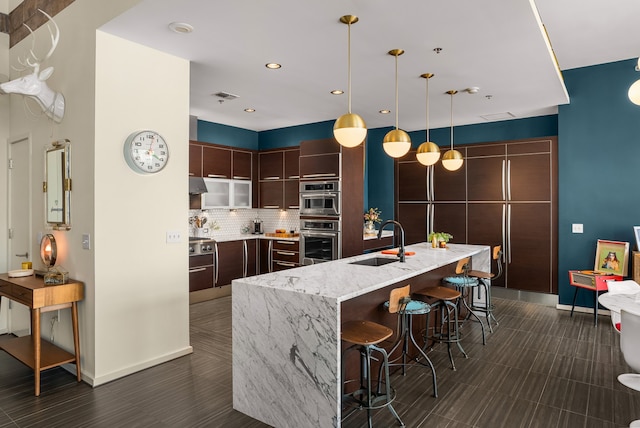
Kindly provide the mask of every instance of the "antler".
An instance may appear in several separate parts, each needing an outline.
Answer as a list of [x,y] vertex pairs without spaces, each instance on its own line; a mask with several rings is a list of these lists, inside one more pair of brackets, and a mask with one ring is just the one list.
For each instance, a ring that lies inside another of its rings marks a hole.
[[[56,48],[59,41],[60,33],[59,28],[53,18],[41,9],[37,10],[45,15],[55,28],[55,36],[49,24],[46,25],[49,31],[52,45],[48,53],[42,59],[38,59],[34,52],[35,36],[32,39],[32,45],[29,52],[34,61],[31,58],[27,57],[23,60],[19,58],[18,62],[25,67],[29,66],[33,68],[35,73],[39,72],[40,64],[50,58]],[[33,37],[33,31],[29,26],[23,23],[23,24],[29,31]]]

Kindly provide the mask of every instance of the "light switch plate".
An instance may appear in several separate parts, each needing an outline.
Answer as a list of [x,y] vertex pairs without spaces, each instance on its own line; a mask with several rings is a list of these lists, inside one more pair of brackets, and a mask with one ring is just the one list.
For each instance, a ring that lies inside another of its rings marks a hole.
[[583,233],[583,224],[572,224],[572,233]]
[[180,243],[181,241],[181,232],[179,231],[167,231],[166,234],[166,243]]
[[82,234],[82,248],[88,250],[92,249],[91,248],[91,241],[90,234]]

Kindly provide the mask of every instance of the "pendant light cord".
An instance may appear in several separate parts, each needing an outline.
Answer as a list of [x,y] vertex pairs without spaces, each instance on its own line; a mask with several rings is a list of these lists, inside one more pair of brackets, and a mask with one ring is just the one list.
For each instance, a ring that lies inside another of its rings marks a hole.
[[453,97],[454,93],[451,93],[450,114],[451,120],[450,118],[451,124],[451,132],[450,130],[451,138],[451,150],[453,150],[453,137],[454,133],[453,126]]
[[349,23],[348,26],[348,113],[351,114],[351,23]]
[[399,129],[398,124],[398,113],[399,115],[398,108],[398,53],[397,55],[396,53],[395,58],[395,108],[396,112],[395,116],[396,130],[398,130]]
[[429,142],[429,93],[429,77],[426,77],[426,129],[426,142]]

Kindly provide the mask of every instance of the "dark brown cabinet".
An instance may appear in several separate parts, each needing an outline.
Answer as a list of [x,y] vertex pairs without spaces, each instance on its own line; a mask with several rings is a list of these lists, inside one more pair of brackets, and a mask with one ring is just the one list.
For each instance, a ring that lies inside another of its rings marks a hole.
[[284,179],[284,151],[274,151],[270,152],[259,153],[259,180],[280,180]]
[[259,201],[259,208],[284,209],[299,209],[298,193],[299,181],[299,148],[288,148],[286,149],[259,153]]
[[231,168],[232,150],[215,146],[207,145],[202,145],[202,161],[203,177],[222,178],[231,179]]
[[[464,168],[453,174],[433,168],[425,171],[426,179],[409,156],[396,161],[397,205],[398,217],[405,228],[408,242],[413,243],[423,241],[430,230],[450,232],[455,238],[451,242],[502,246],[504,253],[503,259],[505,274],[494,284],[521,290],[551,293],[557,293],[557,139],[553,137],[532,140],[469,145],[463,148],[466,152]],[[419,199],[424,192],[425,200]]]
[[267,273],[272,272],[271,263],[272,250],[272,246],[273,240],[267,239],[259,239],[259,274],[263,274]]
[[189,291],[191,292],[214,287],[214,277],[215,273],[214,256],[213,254],[204,254],[200,255],[189,256]]
[[202,177],[202,146],[197,144],[189,143],[189,176]]
[[254,275],[258,273],[258,255],[257,253],[258,249],[256,239],[248,239],[246,240],[240,240],[221,242],[216,243],[216,259],[217,265],[216,286],[222,286],[230,284],[232,280]]
[[232,179],[248,180],[252,180],[252,170],[253,164],[252,160],[253,154],[249,152],[234,150],[232,152]]
[[281,240],[273,240],[272,247],[272,255],[271,259],[272,265],[272,271],[276,271],[293,268],[300,266],[299,261],[299,241]]

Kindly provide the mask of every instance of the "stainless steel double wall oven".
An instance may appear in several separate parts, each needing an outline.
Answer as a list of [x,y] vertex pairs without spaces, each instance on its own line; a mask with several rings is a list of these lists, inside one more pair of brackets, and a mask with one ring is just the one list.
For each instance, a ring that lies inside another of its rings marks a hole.
[[341,197],[339,180],[328,180],[326,181],[309,181],[300,183],[300,264],[305,265],[334,260],[341,258]]

